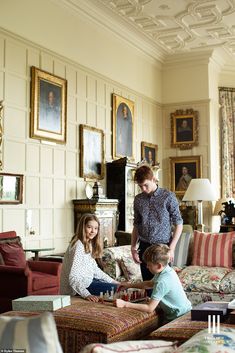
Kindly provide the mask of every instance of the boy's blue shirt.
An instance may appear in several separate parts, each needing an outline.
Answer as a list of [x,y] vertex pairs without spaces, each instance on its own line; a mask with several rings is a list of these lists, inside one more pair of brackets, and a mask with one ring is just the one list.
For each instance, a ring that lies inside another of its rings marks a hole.
[[168,265],[159,273],[155,275],[153,279],[154,283],[153,289],[151,297],[152,299],[160,301],[159,305],[165,313],[165,317],[168,322],[184,314],[192,309],[191,302],[188,300],[181,283],[177,275],[173,269]]

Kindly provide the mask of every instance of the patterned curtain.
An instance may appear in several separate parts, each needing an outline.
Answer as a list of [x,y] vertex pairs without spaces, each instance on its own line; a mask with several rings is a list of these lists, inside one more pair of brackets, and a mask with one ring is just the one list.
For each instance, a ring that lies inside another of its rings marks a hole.
[[235,197],[235,88],[223,88],[219,88],[219,97],[221,108],[221,133],[222,169],[222,194],[221,196],[226,198],[231,197]]

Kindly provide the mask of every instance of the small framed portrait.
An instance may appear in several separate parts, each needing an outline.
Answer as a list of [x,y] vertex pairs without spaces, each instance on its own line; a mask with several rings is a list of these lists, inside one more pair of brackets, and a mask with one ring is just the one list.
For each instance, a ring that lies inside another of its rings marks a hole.
[[37,139],[52,141],[58,143],[66,143],[66,130],[67,114],[66,110],[67,104],[67,81],[64,79],[41,70],[35,67],[31,67],[31,107],[30,130],[30,137]]
[[171,147],[177,147],[181,149],[190,149],[193,147],[198,145],[198,112],[191,109],[185,111],[179,110],[171,114]]
[[84,178],[93,179],[104,179],[104,132],[100,129],[99,129],[85,125],[79,125],[80,131],[80,176]]
[[157,155],[158,147],[157,145],[141,141],[141,159],[146,161],[150,166],[155,166],[157,161]]
[[126,157],[131,160],[134,160],[133,153],[133,139],[134,117],[134,102],[120,96],[113,94],[113,158],[116,159]]
[[22,202],[23,196],[23,175],[19,174],[14,174],[0,173],[0,204],[21,204]]
[[183,197],[183,196],[186,191],[191,180],[197,178],[201,178],[202,174],[201,173],[201,156],[188,156],[186,157],[170,157],[170,161],[171,181],[171,189],[179,198]]

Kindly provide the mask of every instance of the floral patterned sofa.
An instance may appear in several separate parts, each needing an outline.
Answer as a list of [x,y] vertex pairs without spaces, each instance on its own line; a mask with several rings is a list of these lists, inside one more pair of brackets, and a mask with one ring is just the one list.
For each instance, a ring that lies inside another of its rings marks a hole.
[[[173,266],[179,277],[186,293],[193,306],[203,302],[212,300],[215,301],[230,301],[235,298],[235,232],[227,233],[220,233],[219,238],[226,241],[220,244],[221,251],[225,251],[228,257],[228,263],[221,263],[225,266],[214,266],[213,263],[220,263],[224,258],[224,254],[219,252],[218,247],[218,233],[213,245],[217,255],[212,254],[211,266],[208,261],[210,250],[208,247],[208,241],[205,245],[206,250],[203,255],[205,257],[198,260],[203,264],[205,261],[205,265],[195,265],[195,246],[194,242],[195,236],[195,232],[190,234],[186,233],[182,234],[181,239],[178,243],[178,247],[177,256],[180,257],[180,260],[185,259],[185,263],[177,266]],[[104,249],[103,259],[104,271],[108,273],[114,278],[120,280],[138,281],[142,280],[139,266],[133,262],[131,255],[130,245],[123,245],[125,246],[112,247]],[[200,236],[207,240],[212,238],[213,234],[207,233],[200,233]],[[231,254],[229,256],[229,251],[227,241],[230,237]],[[187,238],[188,246],[184,246]],[[203,245],[203,244],[197,246],[199,247]]]

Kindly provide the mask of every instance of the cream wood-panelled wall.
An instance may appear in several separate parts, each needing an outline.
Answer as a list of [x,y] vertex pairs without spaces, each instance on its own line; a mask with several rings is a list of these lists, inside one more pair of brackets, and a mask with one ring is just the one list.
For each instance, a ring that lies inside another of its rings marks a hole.
[[[41,47],[20,38],[1,29],[0,34],[0,99],[4,99],[4,113],[3,126],[4,130],[3,145],[3,172],[24,174],[23,204],[17,205],[0,205],[0,230],[5,231],[14,229],[22,238],[24,246],[31,247],[54,247],[56,252],[64,251],[73,233],[73,210],[72,199],[85,197],[84,189],[85,183],[83,179],[79,177],[79,124],[85,124],[103,129],[105,136],[105,160],[109,162],[112,158],[111,144],[112,140],[111,97],[112,93],[116,93],[134,101],[136,109],[134,131],[134,152],[136,161],[140,160],[140,147],[141,141],[159,144],[159,160],[162,160],[162,108],[158,103],[121,85]],[[30,110],[30,69],[31,65],[67,79],[68,83],[67,114],[67,143],[53,145],[29,138]],[[26,227],[27,210],[32,210],[32,226],[35,231],[35,235],[30,235]],[[106,181],[102,181],[104,188]]]

